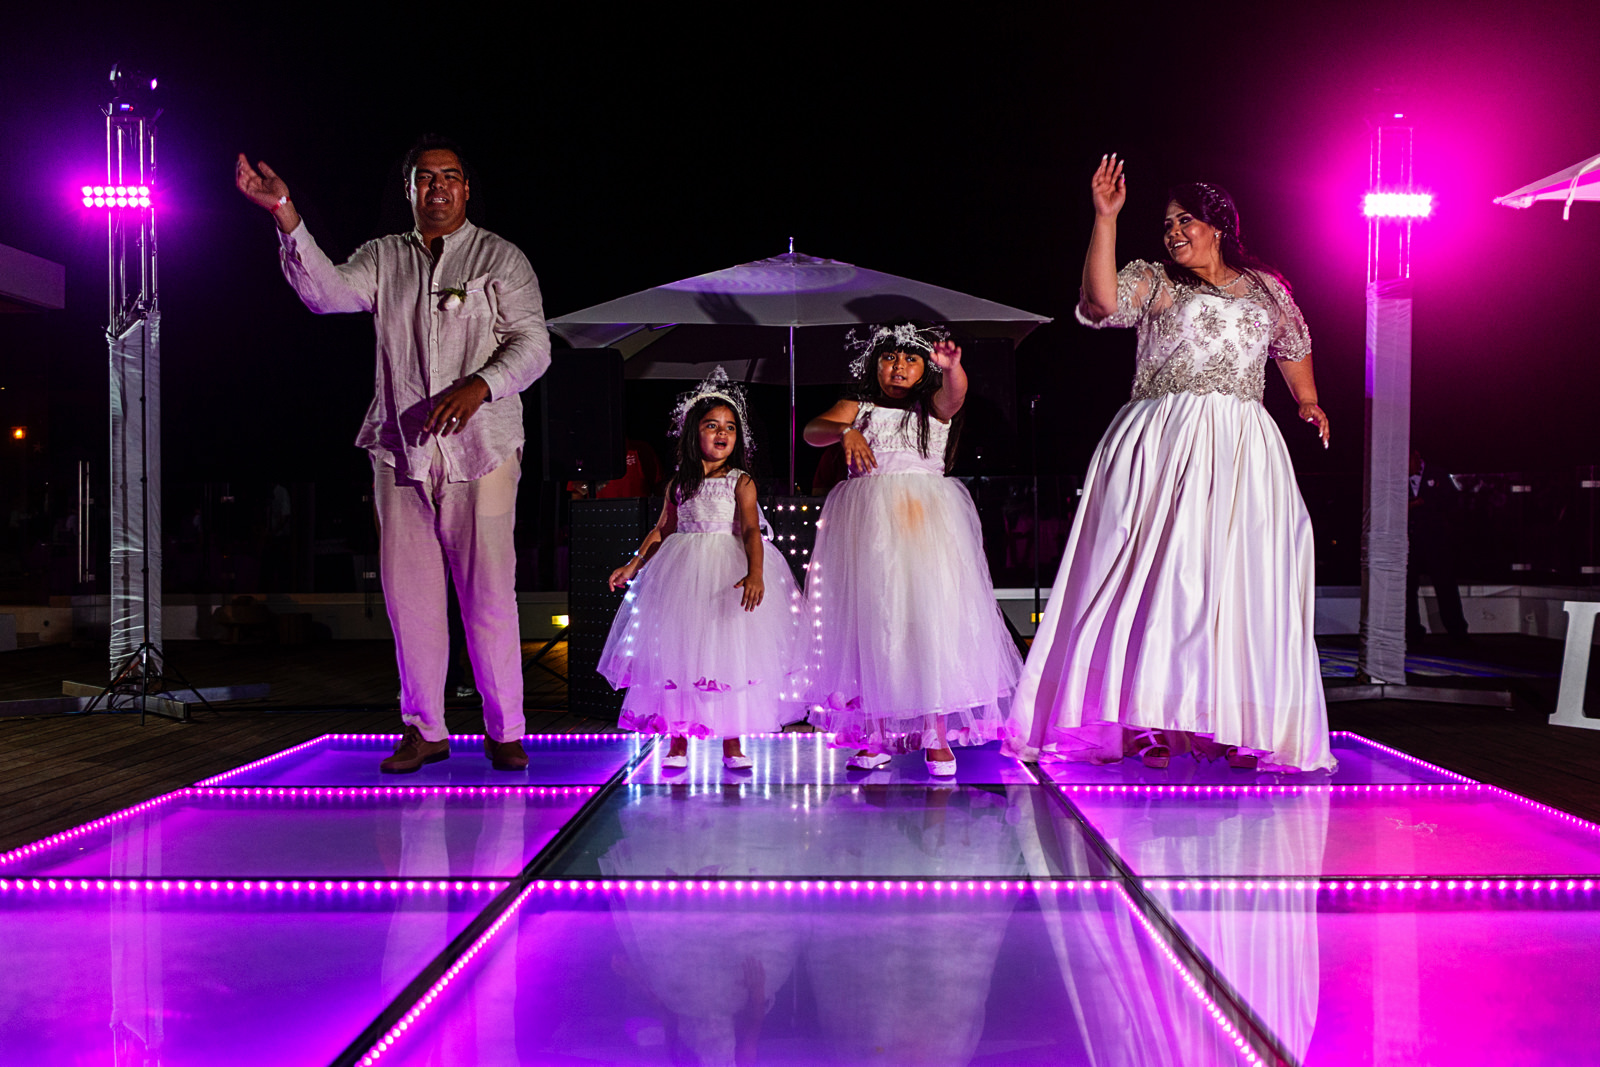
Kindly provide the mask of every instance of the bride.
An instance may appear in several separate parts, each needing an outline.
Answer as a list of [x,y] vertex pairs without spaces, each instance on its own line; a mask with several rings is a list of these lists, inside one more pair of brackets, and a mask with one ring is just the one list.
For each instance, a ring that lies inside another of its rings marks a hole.
[[1245,768],[1312,770],[1333,768],[1318,657],[1313,637],[1314,555],[1311,524],[1281,434],[1261,403],[1268,360],[1275,361],[1300,410],[1327,447],[1330,423],[1317,402],[1308,331],[1283,276],[1244,250],[1235,203],[1223,188],[1201,182],[1171,188],[1163,226],[1168,261],[1115,266],[1116,220],[1126,198],[1123,163],[1114,156],[1103,159],[1091,182],[1096,218],[1084,268],[1077,317],[1088,327],[1135,327],[1138,354],[1131,398],[1116,416],[1093,455],[1067,549],[1017,691],[1014,715],[1032,723],[1030,743],[1066,758],[1106,761],[1137,753],[1149,767],[1164,767],[1173,753],[1187,751]]

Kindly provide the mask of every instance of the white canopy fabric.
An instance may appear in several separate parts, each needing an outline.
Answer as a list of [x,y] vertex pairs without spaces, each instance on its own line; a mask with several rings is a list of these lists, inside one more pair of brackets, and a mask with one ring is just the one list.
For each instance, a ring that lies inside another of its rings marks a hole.
[[736,377],[755,382],[782,382],[790,379],[786,339],[771,329],[807,328],[806,344],[796,346],[798,379],[807,382],[843,381],[849,357],[842,346],[848,326],[905,318],[955,324],[974,337],[1005,337],[1017,343],[1050,318],[944,288],[835,261],[792,252],[666,284],[549,320],[549,328],[577,348],[618,347],[627,359],[628,377],[699,378],[720,362]]
[[1538,200],[1558,200],[1564,202],[1563,219],[1569,218],[1572,203],[1576,200],[1600,201],[1600,154],[1566,169],[1529,184],[1511,193],[1495,198],[1494,202],[1503,206],[1521,209],[1530,207]]

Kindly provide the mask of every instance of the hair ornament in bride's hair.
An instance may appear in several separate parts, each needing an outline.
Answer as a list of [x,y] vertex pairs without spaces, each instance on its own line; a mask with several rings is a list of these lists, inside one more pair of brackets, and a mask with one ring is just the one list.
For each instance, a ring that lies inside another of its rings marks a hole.
[[1242,245],[1242,236],[1237,208],[1231,195],[1222,187],[1207,182],[1195,182],[1173,187],[1169,192],[1169,199],[1179,203],[1205,222]]
[[730,379],[724,367],[719,365],[694,389],[680,395],[672,416],[670,434],[674,438],[682,436],[686,431],[685,421],[696,404],[703,400],[714,399],[725,404],[735,413],[747,458],[754,453],[755,447],[747,411],[745,391],[743,387]]
[[[880,351],[895,351],[931,353],[935,344],[950,339],[950,330],[938,325],[920,326],[911,322],[871,326],[867,336],[861,338],[854,327],[846,334],[845,347],[856,353],[849,366],[852,376],[861,380],[866,379],[868,362],[873,354]],[[943,371],[931,359],[926,364],[928,372],[938,375]]]

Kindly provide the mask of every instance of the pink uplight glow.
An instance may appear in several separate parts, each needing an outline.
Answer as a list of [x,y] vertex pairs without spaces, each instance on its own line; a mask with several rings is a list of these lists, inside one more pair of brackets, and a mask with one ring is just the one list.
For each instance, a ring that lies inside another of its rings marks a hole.
[[1432,210],[1432,195],[1425,193],[1383,193],[1375,192],[1366,194],[1364,201],[1364,214],[1368,217],[1413,218],[1421,218],[1430,217]]
[[152,206],[152,188],[147,185],[122,185],[86,184],[79,187],[79,193],[82,205],[86,208],[148,208]]

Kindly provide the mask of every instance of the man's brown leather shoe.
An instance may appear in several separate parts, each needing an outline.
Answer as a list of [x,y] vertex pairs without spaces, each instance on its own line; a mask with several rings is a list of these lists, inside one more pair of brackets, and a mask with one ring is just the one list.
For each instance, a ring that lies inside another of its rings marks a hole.
[[505,742],[496,741],[485,735],[485,754],[490,759],[494,769],[504,771],[524,771],[528,765],[528,756],[520,740]]
[[380,770],[384,773],[412,773],[420,769],[423,764],[441,761],[450,757],[449,738],[436,742],[426,741],[416,726],[408,725],[394,753],[380,763]]

